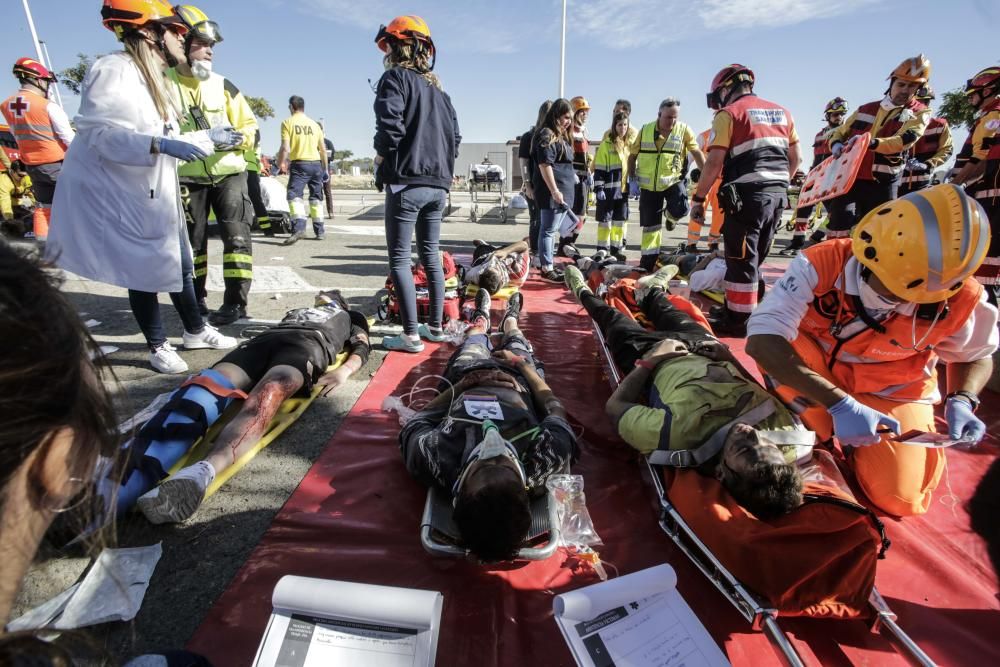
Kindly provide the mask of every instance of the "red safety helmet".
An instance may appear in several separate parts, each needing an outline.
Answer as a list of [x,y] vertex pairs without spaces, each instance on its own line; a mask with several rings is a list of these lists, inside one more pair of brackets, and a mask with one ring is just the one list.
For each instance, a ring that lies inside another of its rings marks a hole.
[[838,96],[827,103],[824,112],[824,116],[827,117],[832,114],[846,114],[848,110],[848,103],[846,99]]
[[973,77],[967,81],[964,92],[966,96],[972,95],[974,93],[979,93],[982,99],[984,100],[1000,91],[1000,67],[996,66],[991,66],[982,70]]
[[430,28],[424,19],[415,15],[396,16],[387,26],[382,24],[375,39],[378,48],[385,53],[389,52],[388,38],[391,37],[403,41],[410,39],[414,39],[425,42],[430,45],[432,52],[434,48]]
[[174,12],[170,4],[161,0],[104,0],[101,12],[102,22],[105,27],[114,32],[119,40],[129,33],[150,23],[157,23],[163,25],[168,25],[182,33],[187,33],[187,27],[180,18]]
[[55,81],[56,77],[46,67],[36,60],[28,57],[22,57],[15,62],[12,71],[15,77],[20,78],[26,76],[47,81]]
[[710,91],[707,95],[707,104],[710,109],[719,109],[724,105],[718,92],[721,88],[727,85],[739,83],[748,83],[752,86],[755,81],[755,76],[752,70],[743,65],[734,63],[720,70],[713,79]]

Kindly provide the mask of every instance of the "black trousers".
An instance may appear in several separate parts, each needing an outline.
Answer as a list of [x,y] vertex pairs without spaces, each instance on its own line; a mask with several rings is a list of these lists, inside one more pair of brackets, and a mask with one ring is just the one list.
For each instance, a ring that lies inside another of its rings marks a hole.
[[897,198],[899,182],[895,181],[891,183],[880,183],[873,180],[864,180],[858,179],[845,195],[831,199],[827,203],[829,214],[829,223],[826,229],[831,237],[844,236],[870,211],[887,202]]
[[760,286],[759,265],[768,255],[784,209],[788,202],[786,193],[779,191],[754,191],[747,188],[740,188],[741,210],[735,213],[727,212],[722,231],[725,249],[726,272],[725,279],[726,307],[730,317],[737,321],[745,321],[756,307]]
[[225,284],[224,305],[239,305],[246,306],[248,293],[252,282],[252,250],[250,227],[254,209],[248,193],[246,172],[228,176],[213,184],[188,183],[182,184],[182,200],[185,207],[188,231],[194,257],[194,271],[195,291],[198,298],[203,300],[207,295],[206,286],[208,267],[208,236],[207,232],[209,211],[214,211],[223,243],[223,275]]
[[530,254],[534,257],[538,252],[538,236],[540,224],[540,215],[538,206],[534,198],[525,196],[528,205],[529,217],[529,244]]
[[258,227],[262,230],[266,230],[270,229],[270,222],[267,210],[263,200],[260,184],[260,176],[259,172],[247,170],[247,189],[250,200],[253,206],[254,216]]
[[581,302],[604,336],[614,362],[620,371],[626,374],[632,370],[635,364],[648,350],[661,341],[668,338],[682,341],[691,349],[699,343],[714,339],[711,334],[688,314],[674,307],[660,290],[652,290],[640,305],[642,311],[653,324],[656,330],[650,331],[644,328],[634,320],[589,292],[581,293]]

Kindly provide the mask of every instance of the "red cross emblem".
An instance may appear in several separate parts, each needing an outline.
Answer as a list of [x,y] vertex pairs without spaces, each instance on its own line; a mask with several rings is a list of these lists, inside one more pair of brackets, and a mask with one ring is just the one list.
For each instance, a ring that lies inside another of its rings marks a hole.
[[9,103],[8,108],[15,117],[23,117],[25,112],[27,112],[30,108],[30,102],[25,101],[23,97],[19,96]]

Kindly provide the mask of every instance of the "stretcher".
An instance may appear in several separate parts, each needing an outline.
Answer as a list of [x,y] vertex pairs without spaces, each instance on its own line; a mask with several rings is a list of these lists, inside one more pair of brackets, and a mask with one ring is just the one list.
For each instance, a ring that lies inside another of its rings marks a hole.
[[[423,548],[432,556],[476,559],[463,544],[458,529],[452,520],[453,508],[450,498],[433,487],[428,491],[421,520],[420,538]],[[547,559],[556,552],[559,541],[559,525],[556,514],[556,506],[547,493],[545,496],[535,499],[531,503],[532,519],[530,529],[515,560],[534,561]]]
[[796,207],[803,207],[846,194],[852,187],[865,157],[871,138],[871,134],[867,132],[854,138],[852,143],[838,156],[831,156],[811,170],[802,186]]
[[472,164],[469,168],[468,183],[471,202],[470,211],[470,222],[476,222],[480,217],[479,206],[481,193],[495,193],[501,222],[505,222],[507,217],[506,176],[504,169],[498,165],[487,162],[479,164]]
[[[660,527],[693,564],[751,625],[754,630],[763,632],[770,642],[778,658],[788,665],[799,667],[806,664],[778,623],[779,611],[775,606],[752,591],[730,572],[727,568],[695,533],[670,499],[663,479],[663,469],[644,458],[644,477],[648,477],[657,497]],[[884,635],[907,659],[923,667],[929,667],[936,664],[898,624],[896,616],[873,584],[867,600],[869,615],[869,628],[872,633]],[[617,388],[621,378],[600,328],[591,322],[612,388]]]
[[[206,491],[205,498],[210,497],[243,468],[261,451],[268,446],[300,417],[325,388],[317,383],[312,389],[309,395],[304,397],[292,397],[283,402],[260,439],[231,465],[217,475]],[[171,476],[183,468],[203,459],[211,452],[217,438],[220,433],[242,406],[243,401],[234,401],[208,430],[204,436],[195,442],[185,456],[175,463],[168,472]],[[341,352],[333,363],[328,367],[327,372],[335,370],[343,364],[349,356],[347,352]]]

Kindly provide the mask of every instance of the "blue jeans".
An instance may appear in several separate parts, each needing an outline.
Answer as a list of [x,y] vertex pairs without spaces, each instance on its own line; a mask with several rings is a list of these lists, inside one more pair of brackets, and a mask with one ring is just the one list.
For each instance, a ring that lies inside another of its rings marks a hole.
[[[198,301],[195,293],[193,277],[193,262],[191,248],[188,242],[187,232],[183,226],[178,226],[182,275],[182,291],[169,293],[171,300],[181,319],[186,332],[196,334],[204,331],[204,322],[198,308]],[[129,289],[128,294],[130,305],[134,316],[150,348],[154,348],[166,342],[157,293]]]
[[387,186],[385,205],[385,227],[391,277],[399,304],[404,333],[408,335],[416,335],[418,326],[416,296],[411,266],[411,246],[413,234],[415,229],[419,259],[425,270],[428,279],[429,305],[428,327],[441,328],[443,314],[444,280],[439,251],[440,228],[448,191],[431,186],[409,186],[395,193]]
[[538,246],[541,268],[546,269],[552,268],[554,263],[554,251],[555,241],[564,218],[568,214],[564,212],[549,208],[541,208],[539,212],[540,220],[539,227]]

